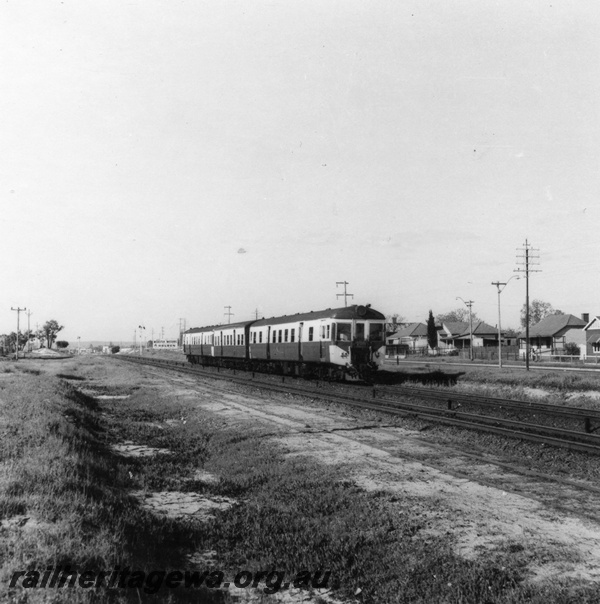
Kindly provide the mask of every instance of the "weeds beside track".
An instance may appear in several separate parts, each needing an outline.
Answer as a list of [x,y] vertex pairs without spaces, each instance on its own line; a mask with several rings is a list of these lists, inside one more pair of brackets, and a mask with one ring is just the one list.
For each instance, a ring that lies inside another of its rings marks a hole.
[[[600,436],[594,433],[593,421],[600,425],[600,413],[588,409],[576,408],[567,409],[552,405],[453,393],[426,388],[406,387],[372,387],[369,395],[345,392],[336,393],[325,388],[326,382],[305,382],[309,385],[299,385],[298,379],[280,376],[281,383],[276,383],[277,377],[271,376],[257,379],[255,373],[240,374],[234,370],[200,369],[181,362],[121,356],[122,360],[180,371],[204,377],[227,379],[238,383],[249,384],[273,391],[315,396],[328,401],[392,414],[416,417],[448,425],[488,432],[494,434],[573,450],[600,456]],[[535,419],[539,416],[555,416],[580,420],[582,431],[501,417],[458,411],[453,403],[493,407],[498,411],[518,409],[520,413],[528,413]],[[418,398],[438,403],[436,406],[426,406],[403,399]],[[440,406],[440,402],[448,406]]]

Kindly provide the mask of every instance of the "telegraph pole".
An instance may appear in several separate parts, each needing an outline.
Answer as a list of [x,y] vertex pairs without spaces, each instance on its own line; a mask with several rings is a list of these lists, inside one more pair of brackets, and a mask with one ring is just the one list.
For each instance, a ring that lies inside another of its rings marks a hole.
[[231,316],[234,316],[234,313],[231,313],[231,306],[224,306],[225,309],[227,309],[227,312],[223,314],[228,317],[228,324],[230,324],[230,320]]
[[[185,318],[179,318],[179,345],[182,345],[183,339],[183,332],[185,329]],[[182,330],[182,321],[184,326]]]
[[524,268],[515,269],[515,272],[520,273],[525,273],[526,287],[526,366],[526,370],[529,371],[530,350],[529,329],[530,319],[529,296],[529,272],[542,272],[539,270],[530,269],[530,265],[540,264],[535,260],[539,260],[539,255],[535,255],[531,252],[539,252],[539,249],[533,249],[526,238],[526,240],[523,248],[518,248],[518,251],[523,252],[523,256],[516,256],[522,260],[518,263],[523,265]]
[[15,308],[11,307],[11,310],[17,312],[17,330],[16,334],[15,351],[15,360],[18,360],[19,334],[20,324],[19,318],[20,320],[20,312],[27,310],[26,307],[22,308],[19,307]]
[[34,313],[30,310],[26,312],[28,319],[28,329],[27,333],[28,345],[28,352],[31,352],[31,339],[30,320],[30,316]]
[[472,305],[475,303],[472,300],[466,301],[460,297],[455,298],[457,299],[461,299],[466,306],[469,310],[469,321],[470,345],[469,349],[470,353],[469,355],[470,361],[473,361],[473,339],[472,316]]
[[145,326],[139,325],[138,327],[140,331],[140,356],[142,356],[143,352],[143,343],[144,339],[143,335],[145,334]]
[[346,308],[347,306],[347,297],[354,297],[354,295],[352,294],[347,293],[347,289],[346,288],[349,283],[345,281],[341,281],[343,282],[336,282],[336,287],[340,285],[344,285],[344,293],[342,294],[337,294],[336,297],[339,297],[338,298],[342,296],[344,297],[344,303]]
[[500,295],[501,293],[506,286],[508,282],[514,278],[520,279],[517,275],[514,275],[509,278],[507,282],[492,282],[491,284],[496,286],[498,291],[498,346],[499,366],[500,370],[502,368],[501,343],[502,339],[501,332],[501,318]]

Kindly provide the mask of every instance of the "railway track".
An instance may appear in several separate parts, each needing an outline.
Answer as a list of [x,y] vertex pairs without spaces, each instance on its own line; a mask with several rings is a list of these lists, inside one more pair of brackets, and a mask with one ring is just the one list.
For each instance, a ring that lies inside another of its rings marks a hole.
[[[600,456],[600,435],[595,433],[600,424],[600,412],[587,409],[535,403],[407,386],[376,386],[356,389],[352,392],[335,392],[327,382],[305,382],[289,377],[271,375],[212,368],[199,368],[184,362],[120,356],[115,358],[134,363],[165,368],[212,379],[225,379],[241,384],[254,386],[276,392],[282,392],[314,397],[327,401],[395,415],[415,417],[441,424],[482,431],[506,437],[515,438],[592,454]],[[497,414],[507,411],[521,415],[527,414],[534,420],[552,418],[573,423],[577,429],[568,428],[477,413],[459,411],[463,406],[492,409]],[[431,404],[427,405],[405,399],[419,399]]]

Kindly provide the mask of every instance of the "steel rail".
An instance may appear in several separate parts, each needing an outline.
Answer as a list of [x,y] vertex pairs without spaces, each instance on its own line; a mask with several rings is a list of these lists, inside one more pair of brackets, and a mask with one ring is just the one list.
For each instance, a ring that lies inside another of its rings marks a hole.
[[[522,422],[443,409],[428,407],[413,403],[407,403],[389,399],[365,400],[365,398],[346,394],[341,395],[319,389],[308,389],[287,383],[286,386],[267,381],[244,378],[235,375],[228,375],[220,371],[208,371],[191,366],[183,362],[121,356],[116,358],[135,363],[176,370],[199,376],[217,379],[224,379],[246,385],[252,385],[278,392],[293,393],[305,396],[313,396],[332,402],[395,415],[408,416],[434,421],[438,423],[482,431],[504,436],[600,455],[600,436],[536,424],[527,424]],[[529,431],[515,429],[516,427],[529,429]],[[373,388],[373,398],[377,393]]]
[[505,399],[497,397],[487,397],[480,395],[458,392],[444,392],[414,386],[384,386],[379,389],[389,393],[407,393],[424,398],[450,400],[457,402],[516,409],[530,411],[539,411],[549,415],[562,416],[572,418],[581,418],[600,419],[600,411],[578,407],[565,407],[557,404],[532,402],[515,399]]

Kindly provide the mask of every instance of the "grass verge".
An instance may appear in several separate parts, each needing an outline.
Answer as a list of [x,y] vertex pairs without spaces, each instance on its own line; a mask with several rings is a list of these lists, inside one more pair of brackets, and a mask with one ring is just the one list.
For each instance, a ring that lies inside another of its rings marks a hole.
[[[213,565],[231,577],[241,570],[285,572],[288,577],[300,572],[330,571],[330,584],[340,599],[365,602],[534,603],[594,602],[597,595],[586,586],[572,583],[532,587],[524,582],[525,553],[510,545],[492,559],[471,561],[454,554],[451,534],[437,535],[427,531],[426,500],[394,496],[386,492],[365,493],[341,475],[340,470],[299,457],[289,457],[259,429],[229,428],[223,420],[197,409],[193,401],[140,388],[126,401],[93,401],[63,381],[31,374],[5,378],[0,391],[2,495],[0,499],[0,518],[4,524],[12,519],[29,517],[30,531],[1,530],[0,581],[4,587],[14,571],[63,565],[96,571],[128,566],[147,572],[160,569],[184,569],[190,567],[189,555],[213,552]],[[16,602],[54,601],[77,602],[106,601],[209,602],[232,601],[227,592],[161,588],[155,595],[139,589],[90,590],[76,589],[64,591],[14,589],[8,596]],[[208,498],[229,497],[238,501],[231,508],[215,512],[213,521],[201,522],[194,518],[172,518],[147,511],[131,493],[171,492],[200,493]],[[125,441],[167,449],[172,453],[143,458],[124,458],[113,454],[107,446]],[[200,468],[219,477],[215,482],[197,478]]]

